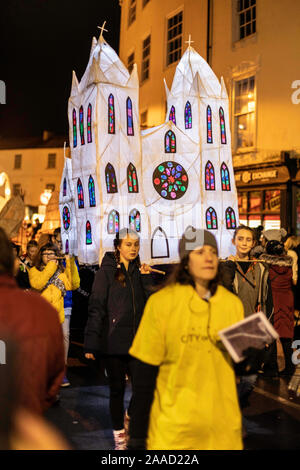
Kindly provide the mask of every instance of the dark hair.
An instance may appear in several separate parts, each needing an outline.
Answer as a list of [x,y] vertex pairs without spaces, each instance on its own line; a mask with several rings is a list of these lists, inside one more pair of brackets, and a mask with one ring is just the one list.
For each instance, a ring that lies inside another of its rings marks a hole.
[[[140,238],[136,231],[127,228],[123,228],[117,233],[113,243],[114,243],[114,252],[115,258],[117,265],[117,270],[115,274],[115,279],[118,281],[125,287],[126,283],[125,282],[125,276],[123,272],[122,271],[120,263],[120,252],[117,248],[121,246],[122,241],[128,236],[130,237],[131,235],[139,240]],[[139,255],[138,255],[136,259],[134,260],[137,264],[139,268],[141,265]]]
[[13,249],[12,245],[7,236],[3,228],[0,228],[0,274],[7,274],[13,276],[14,268],[14,256]]
[[15,244],[14,242],[10,242],[11,246],[13,250],[15,249],[17,253],[17,256],[19,256],[20,250],[20,245]]
[[[57,246],[51,243],[47,243],[47,244],[41,246],[35,258],[34,262],[34,266],[41,272],[44,268],[44,264],[42,260],[43,253],[48,250],[50,250],[54,252],[56,256],[60,257],[62,255],[59,250]],[[58,266],[62,272],[64,271],[64,267],[62,261],[63,260],[58,260]]]
[[256,241],[256,235],[253,229],[252,228],[242,224],[243,225],[239,225],[235,230],[233,235],[233,239],[234,241],[237,235],[240,230],[246,230],[252,233],[253,241]]
[[[173,271],[166,281],[162,287],[165,287],[173,284],[178,283],[182,285],[190,285],[195,288],[195,282],[193,278],[188,269],[189,253],[181,259],[180,263],[175,266]],[[216,277],[209,282],[208,288],[210,291],[212,296],[214,295],[217,289],[219,282],[219,267],[217,272]]]
[[284,244],[282,242],[275,240],[270,240],[272,241],[268,241],[266,245],[266,253],[270,255],[283,255],[285,252],[284,248]]
[[53,235],[56,239],[56,236],[59,234],[61,234],[61,229],[62,228],[58,227],[54,230]]
[[28,243],[26,249],[27,247],[27,251],[30,247],[38,247],[38,244],[36,240],[30,240]]

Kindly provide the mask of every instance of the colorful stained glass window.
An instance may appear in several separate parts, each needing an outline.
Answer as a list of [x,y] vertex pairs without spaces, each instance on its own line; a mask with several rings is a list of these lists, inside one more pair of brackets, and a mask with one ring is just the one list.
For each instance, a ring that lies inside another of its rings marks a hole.
[[93,177],[90,175],[89,179],[88,184],[89,193],[90,207],[94,207],[96,206],[95,193],[95,186]]
[[87,245],[92,244],[92,240],[91,225],[89,221],[87,221],[86,224],[86,243]]
[[212,130],[212,113],[211,108],[208,104],[207,109],[207,143],[213,143]]
[[63,209],[63,225],[65,230],[68,230],[70,226],[70,212],[67,206],[64,206]]
[[165,135],[165,153],[175,153],[176,151],[176,137],[173,131],[169,130]]
[[115,113],[114,100],[114,96],[111,94],[110,93],[108,100],[108,133],[111,134],[115,134]]
[[67,238],[65,245],[65,254],[69,254],[69,241]]
[[226,136],[225,120],[224,111],[222,107],[221,106],[219,110],[220,124],[221,138],[221,142],[222,144],[226,144],[227,143]]
[[73,109],[73,141],[73,146],[74,148],[77,147],[77,122],[76,111],[77,110]]
[[208,161],[205,168],[205,189],[208,190],[215,190],[215,173],[214,168],[211,162],[209,161]]
[[128,192],[131,193],[137,193],[139,192],[138,183],[137,174],[135,166],[131,163],[130,163],[127,168],[127,178]]
[[211,229],[213,230],[218,228],[217,217],[216,211],[211,207],[209,207],[206,212],[206,225],[207,229]]
[[126,102],[127,120],[127,135],[129,136],[133,136],[134,134],[133,119],[132,106],[132,102],[130,98],[128,97]]
[[81,106],[79,110],[79,125],[80,129],[81,145],[83,145],[85,144],[84,135],[84,117],[83,106]]
[[221,176],[222,190],[225,191],[230,191],[231,189],[230,184],[230,180],[229,171],[227,165],[223,162],[221,166]]
[[130,211],[129,218],[129,225],[130,229],[137,231],[135,232],[140,232],[141,230],[141,218],[140,213],[137,209],[133,209]]
[[78,208],[84,208],[84,198],[83,187],[80,178],[79,178],[77,182],[77,186],[78,204]]
[[226,224],[227,229],[236,229],[236,218],[234,210],[230,207],[228,207],[225,212]]
[[88,105],[87,118],[87,142],[90,143],[92,142],[92,105],[90,104]]
[[63,196],[66,196],[67,190],[67,185],[66,178],[64,178],[63,183]]
[[109,234],[115,234],[119,232],[119,223],[120,219],[119,212],[115,210],[113,210],[109,213],[108,218],[107,230]]
[[173,105],[170,110],[169,117],[169,121],[171,121],[176,125],[175,107]]
[[191,105],[189,101],[188,100],[185,106],[185,129],[191,129],[192,127],[192,114]]
[[105,177],[106,181],[107,193],[117,193],[118,191],[116,177],[115,171],[113,166],[109,163],[106,165],[105,172]]
[[156,167],[153,173],[153,184],[155,189],[161,197],[165,199],[172,200],[180,199],[186,192],[188,185],[188,176],[185,170],[182,166],[177,163],[173,161],[170,161],[162,163]]

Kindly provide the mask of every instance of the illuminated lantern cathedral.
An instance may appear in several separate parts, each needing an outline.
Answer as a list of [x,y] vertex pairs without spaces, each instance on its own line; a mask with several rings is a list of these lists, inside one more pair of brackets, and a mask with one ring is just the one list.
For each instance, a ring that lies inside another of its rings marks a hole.
[[238,222],[237,196],[232,163],[227,91],[222,77],[220,82],[205,60],[189,45],[177,66],[172,86],[169,91],[165,83],[167,98],[167,113],[165,123],[153,128],[140,132],[138,95],[139,85],[136,64],[130,74],[115,52],[106,42],[101,34],[98,41],[94,38],[86,71],[79,83],[74,72],[71,93],[68,106],[69,130],[72,167],[68,172],[71,177],[74,199],[72,207],[64,202],[64,183],[66,168],[63,173],[60,196],[63,249],[76,246],[80,264],[99,264],[105,251],[113,250],[113,240],[117,232],[124,227],[134,228],[141,237],[140,259],[151,264],[178,262],[178,241],[187,227],[207,228],[217,237],[221,257],[228,256],[232,251],[231,239]]

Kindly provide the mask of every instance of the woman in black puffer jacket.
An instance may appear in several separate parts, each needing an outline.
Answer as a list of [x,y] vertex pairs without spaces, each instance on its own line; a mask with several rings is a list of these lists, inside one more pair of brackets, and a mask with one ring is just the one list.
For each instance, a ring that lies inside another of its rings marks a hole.
[[86,358],[95,360],[95,353],[105,354],[105,365],[108,376],[110,391],[110,409],[116,450],[126,450],[126,422],[130,414],[130,406],[124,417],[124,398],[127,372],[131,375],[135,360],[128,353],[142,316],[143,311],[146,301],[149,296],[152,282],[150,274],[151,269],[147,264],[140,265],[139,254],[140,241],[137,233],[129,229],[122,229],[114,241],[115,252],[107,252],[104,257],[100,268],[96,274],[89,302],[88,319],[85,331],[85,342],[84,346]]

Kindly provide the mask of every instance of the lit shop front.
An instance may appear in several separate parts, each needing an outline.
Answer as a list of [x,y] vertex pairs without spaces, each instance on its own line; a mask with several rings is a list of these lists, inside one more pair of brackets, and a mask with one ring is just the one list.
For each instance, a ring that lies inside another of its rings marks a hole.
[[[289,171],[286,166],[278,166],[276,167],[240,171],[236,171],[235,178],[238,195],[239,217],[240,223],[252,227],[263,225],[265,229],[276,229],[282,227],[290,229],[292,225],[292,203]],[[299,220],[299,229],[300,227],[300,218]]]

